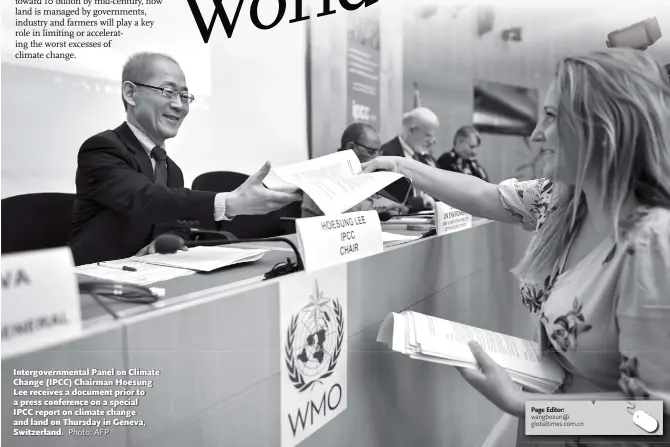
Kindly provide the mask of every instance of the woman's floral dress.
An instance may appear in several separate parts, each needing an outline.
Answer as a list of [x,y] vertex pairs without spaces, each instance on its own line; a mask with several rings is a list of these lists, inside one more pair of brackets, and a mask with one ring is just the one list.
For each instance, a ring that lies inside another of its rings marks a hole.
[[[519,445],[529,446],[535,443],[539,446],[625,445],[652,445],[661,441],[670,444],[670,423],[667,416],[670,411],[670,209],[641,206],[631,215],[620,221],[620,239],[617,245],[613,233],[569,271],[563,271],[562,266],[568,250],[557,267],[542,283],[521,283],[522,304],[541,321],[541,340],[543,348],[556,358],[566,371],[566,379],[557,393],[622,392],[622,397],[664,400],[665,436],[641,437],[634,444],[630,438],[597,437],[565,438],[525,436],[522,419],[518,429]],[[531,232],[539,228],[551,213],[549,207],[553,184],[545,179],[520,182],[509,178],[498,185],[503,205],[519,224]]]

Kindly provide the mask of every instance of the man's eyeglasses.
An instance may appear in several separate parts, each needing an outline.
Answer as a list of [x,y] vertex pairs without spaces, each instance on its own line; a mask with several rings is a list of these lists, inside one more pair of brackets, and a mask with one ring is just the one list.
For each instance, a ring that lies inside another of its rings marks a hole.
[[133,84],[144,87],[149,88],[156,90],[161,91],[164,96],[169,99],[174,99],[178,95],[183,103],[192,103],[195,99],[194,95],[184,92],[180,92],[175,89],[171,87],[158,87],[135,82]]
[[381,152],[381,148],[371,148],[356,142],[353,143],[353,144],[360,147],[365,149],[370,155],[376,155],[380,153]]

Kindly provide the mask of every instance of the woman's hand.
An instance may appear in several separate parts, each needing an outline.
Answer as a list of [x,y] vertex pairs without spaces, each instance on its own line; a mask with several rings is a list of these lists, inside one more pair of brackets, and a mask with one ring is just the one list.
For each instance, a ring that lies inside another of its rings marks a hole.
[[457,368],[465,380],[495,405],[502,410],[517,417],[524,413],[524,406],[523,395],[519,386],[512,381],[508,373],[489,356],[481,347],[478,343],[473,341],[468,344],[480,368],[479,370],[463,368]]
[[388,171],[395,172],[399,173],[399,164],[403,159],[403,157],[391,156],[380,156],[375,158],[368,162],[362,164],[362,173],[369,173],[377,171]]

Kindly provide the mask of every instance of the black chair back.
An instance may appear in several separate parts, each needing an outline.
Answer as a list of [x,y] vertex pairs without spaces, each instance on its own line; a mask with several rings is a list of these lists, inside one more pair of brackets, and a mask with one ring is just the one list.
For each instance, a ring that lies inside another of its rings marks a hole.
[[229,171],[215,171],[202,174],[195,178],[192,185],[192,189],[195,190],[215,192],[229,192],[234,190],[237,188],[247,180],[249,176],[241,173]]
[[[294,202],[283,208],[264,215],[245,215],[237,216],[233,220],[217,222],[217,230],[230,232],[240,239],[255,238],[262,238],[285,235],[291,233],[294,226],[281,220],[282,217],[300,217],[300,202]],[[229,192],[234,190],[245,182],[249,176],[241,173],[228,171],[215,171],[201,174],[193,181],[192,189],[196,190],[216,192]]]
[[68,245],[71,220],[71,213],[75,195],[66,193],[36,193],[15,196],[7,198],[1,200],[2,218],[2,254],[59,247]]

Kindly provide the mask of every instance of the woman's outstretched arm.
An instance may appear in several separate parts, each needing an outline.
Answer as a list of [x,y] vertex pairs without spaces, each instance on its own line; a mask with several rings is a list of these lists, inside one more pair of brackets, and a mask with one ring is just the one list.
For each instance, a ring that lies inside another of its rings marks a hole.
[[498,221],[512,223],[513,219],[502,205],[497,185],[486,182],[476,177],[435,168],[429,166],[414,160],[402,157],[378,157],[363,165],[363,172],[373,172],[377,170],[387,170],[397,172],[411,179],[416,188],[453,207],[472,215]]

